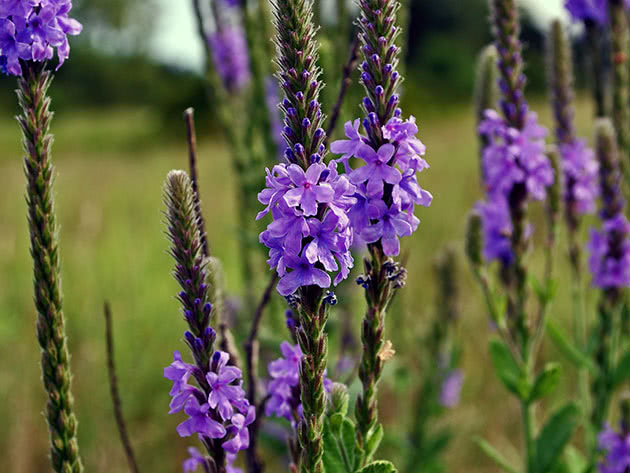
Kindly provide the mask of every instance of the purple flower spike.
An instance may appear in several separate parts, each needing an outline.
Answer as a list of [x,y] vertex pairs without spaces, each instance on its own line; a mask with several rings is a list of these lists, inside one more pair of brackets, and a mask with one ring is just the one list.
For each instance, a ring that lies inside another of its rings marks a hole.
[[184,408],[185,413],[191,417],[177,426],[177,432],[182,437],[187,437],[197,433],[214,439],[220,439],[226,435],[226,429],[221,423],[213,419],[209,416],[210,406],[206,403],[200,405],[198,400],[192,396]]
[[[609,22],[608,7],[608,0],[565,0],[565,6],[574,21],[591,22],[601,25],[605,25]],[[624,5],[627,10],[630,10],[630,0],[624,0]]]
[[232,92],[237,92],[244,88],[248,83],[250,79],[249,56],[244,30],[239,26],[227,26],[215,32],[207,38],[211,49],[213,61],[218,74],[226,88]]
[[[242,375],[241,370],[233,366],[226,366],[229,358],[228,354],[224,352],[215,352],[215,358],[218,353],[220,360],[215,372],[210,372],[205,376],[210,386],[210,394],[208,400],[210,407],[217,410],[224,421],[231,419],[234,411],[234,404],[244,399],[244,392],[240,385],[240,380]],[[236,380],[239,384],[233,384]]]
[[0,68],[4,73],[17,76],[23,75],[19,60],[42,62],[52,59],[56,48],[59,60],[58,69],[68,57],[70,48],[66,35],[79,35],[82,29],[81,24],[68,16],[72,6],[71,0],[4,0],[0,6]]

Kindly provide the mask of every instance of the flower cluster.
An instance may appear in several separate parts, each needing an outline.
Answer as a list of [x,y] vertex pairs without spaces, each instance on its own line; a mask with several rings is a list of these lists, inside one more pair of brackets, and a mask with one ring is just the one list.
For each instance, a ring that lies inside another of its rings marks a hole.
[[605,457],[599,467],[600,473],[625,473],[630,467],[630,434],[626,432],[617,433],[608,424],[600,434],[598,439],[600,449],[605,453]]
[[630,224],[622,213],[613,218],[603,221],[601,230],[593,229],[587,247],[590,252],[589,264],[595,286],[602,288],[630,287]]
[[239,91],[249,83],[250,78],[249,55],[244,29],[239,25],[226,25],[212,33],[208,37],[208,42],[212,53],[212,57],[217,73],[228,91],[234,92]]
[[55,48],[59,61],[58,68],[69,56],[70,48],[67,35],[78,35],[82,29],[81,24],[68,16],[72,6],[71,0],[5,0],[0,3],[0,71],[6,74],[18,76],[22,75],[20,60],[42,62],[53,58]]
[[598,181],[598,177],[599,165],[592,150],[586,144],[584,140],[576,139],[568,143],[560,144],[559,149],[561,155],[565,181],[564,199],[567,205],[571,207],[571,212],[578,215],[593,214],[596,208],[596,199],[599,194]]
[[[355,202],[355,188],[346,177],[337,173],[337,163],[333,161],[327,166],[316,160],[305,171],[297,164],[277,164],[271,171],[267,168],[266,188],[258,194],[258,200],[267,207],[257,215],[258,220],[271,211],[274,220],[260,236],[260,241],[270,249],[268,263],[281,277],[277,289],[283,296],[289,296],[302,286],[316,285],[324,289],[331,285],[331,278],[327,272],[338,272],[334,280],[335,285],[347,277],[353,264],[353,259],[349,250],[352,243],[352,233],[347,213]],[[303,148],[296,147],[295,152],[299,155],[303,152]]]
[[[601,25],[607,24],[609,19],[608,12],[608,0],[566,0],[565,5],[574,21],[592,22]],[[630,9],[630,0],[624,0],[624,5],[626,9]]]
[[[204,471],[210,471],[210,465],[207,457],[203,455],[194,447],[189,447],[188,450],[189,458],[183,462],[183,473],[192,473],[196,471],[200,465]],[[226,473],[243,473],[242,469],[234,467],[233,463],[236,459],[236,455],[231,453],[227,453],[226,458],[227,462],[226,467]]]
[[[432,200],[431,194],[419,187],[416,174],[429,167],[424,159],[425,147],[416,136],[418,130],[413,115],[407,121],[395,116],[382,127],[381,133],[386,142],[377,149],[371,146],[369,138],[359,133],[360,121],[348,122],[345,126],[347,140],[339,140],[332,143],[331,149],[334,153],[342,154],[338,161],[343,162],[349,173],[350,182],[356,186],[355,196],[356,201],[348,213],[354,233],[367,243],[381,242],[385,255],[390,256],[398,255],[400,251],[399,237],[409,236],[417,229],[419,221],[414,214],[415,205],[429,206]],[[353,169],[349,166],[349,159],[354,157],[366,162],[363,166]]]
[[611,121],[607,119],[600,119],[597,123],[596,146],[599,163],[599,179],[601,199],[600,217],[602,221],[601,229],[592,229],[590,240],[587,247],[590,251],[589,265],[595,287],[606,289],[613,289],[630,286],[630,225],[624,213],[625,200],[621,190],[621,173],[615,131]]
[[[202,438],[224,440],[221,445],[228,454],[235,454],[249,446],[249,434],[248,427],[255,419],[256,412],[254,406],[250,406],[242,386],[242,374],[238,368],[228,365],[229,355],[221,351],[214,352],[207,373],[197,365],[189,364],[183,361],[180,353],[176,350],[173,363],[164,369],[164,377],[172,381],[170,414],[184,410],[189,418],[177,426],[177,432],[182,438],[197,434]],[[186,338],[189,345],[201,345],[203,341],[187,333]],[[189,384],[191,377],[196,380],[199,387]],[[214,331],[209,328],[209,336],[214,337]]]
[[[511,246],[512,224],[508,202],[509,194],[517,184],[524,185],[528,196],[536,200],[545,200],[546,190],[554,181],[554,170],[545,152],[545,143],[546,129],[538,124],[536,114],[532,112],[528,113],[522,131],[512,127],[494,110],[487,110],[484,115],[484,119],[479,126],[479,134],[486,139],[487,144],[482,152],[482,170],[488,201],[476,204],[482,218],[484,231],[484,256],[488,261],[497,260],[509,265],[513,258]],[[584,170],[579,168],[575,175],[579,175]]]
[[[303,354],[298,344],[292,346],[289,342],[283,341],[280,347],[283,357],[269,363],[268,368],[269,375],[272,379],[269,384],[268,389],[270,397],[265,408],[265,412],[266,416],[275,416],[281,418],[285,418],[293,422],[297,420],[296,417],[302,417],[302,408],[300,400],[299,375],[300,366]],[[324,389],[330,393],[332,389],[332,382],[326,375],[324,378]]]

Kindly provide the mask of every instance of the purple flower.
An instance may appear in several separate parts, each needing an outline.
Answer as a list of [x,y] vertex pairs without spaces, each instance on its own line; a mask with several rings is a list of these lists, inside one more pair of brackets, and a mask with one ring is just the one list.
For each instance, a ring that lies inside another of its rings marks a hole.
[[350,121],[345,123],[344,128],[348,140],[338,140],[332,143],[330,148],[333,153],[342,155],[337,161],[343,162],[347,174],[351,172],[348,162],[350,158],[355,156],[359,148],[366,142],[366,138],[359,133],[360,123],[360,119],[357,119],[353,122]]
[[394,167],[388,164],[394,156],[396,149],[392,144],[384,144],[376,151],[368,145],[362,145],[357,148],[355,156],[365,161],[366,165],[352,171],[349,176],[350,181],[356,185],[367,182],[367,192],[372,195],[382,195],[383,192],[384,182],[394,185],[399,183],[402,178],[400,171]]
[[239,26],[230,25],[216,31],[208,37],[208,42],[212,51],[212,58],[218,74],[226,88],[232,92],[236,92],[242,89],[250,81],[249,57],[244,30]]
[[203,435],[210,438],[217,439],[224,437],[226,434],[226,430],[223,424],[211,418],[209,414],[210,410],[210,405],[206,403],[200,405],[196,397],[191,396],[183,411],[190,417],[187,420],[177,426],[177,432],[182,437],[187,437],[196,434]]
[[449,408],[453,408],[459,403],[462,385],[463,385],[463,373],[459,370],[453,370],[446,375],[447,376],[443,380],[439,396],[439,401],[442,406]]
[[414,116],[405,121],[395,115],[382,128],[382,137],[388,141],[376,150],[369,143],[368,139],[359,133],[359,121],[346,123],[346,134],[349,139],[334,142],[331,146],[332,151],[345,154],[340,158],[345,164],[349,158],[356,157],[365,161],[365,165],[351,171],[349,175],[350,182],[356,186],[354,197],[355,202],[346,213],[356,237],[368,243],[374,243],[381,241],[385,254],[389,256],[397,255],[400,250],[399,237],[411,235],[417,228],[419,221],[414,215],[414,205],[430,206],[432,195],[418,185],[416,174],[429,167],[423,156],[427,149],[416,136],[418,130]]
[[306,257],[302,257],[285,254],[284,259],[284,263],[287,267],[292,269],[292,271],[285,273],[278,282],[277,289],[281,295],[286,296],[293,294],[299,287],[312,285],[316,285],[322,288],[330,287],[331,283],[331,278],[326,272],[313,266]]
[[485,260],[489,262],[494,260],[498,260],[504,265],[510,265],[513,260],[513,254],[511,245],[512,227],[512,222],[506,200],[500,198],[486,202],[477,202],[476,208],[480,215],[482,220],[484,239],[483,255]]
[[238,451],[246,449],[249,447],[249,431],[248,426],[256,419],[256,410],[255,406],[250,406],[247,411],[246,415],[240,414],[235,414],[231,420],[232,424],[228,429],[228,434],[233,434],[233,437],[222,445],[225,451],[232,454],[236,454]]
[[[565,6],[571,15],[574,21],[590,21],[602,25],[607,24],[609,20],[608,13],[608,0],[565,0]],[[626,9],[630,9],[630,0],[624,0],[624,5]]]
[[240,402],[244,399],[245,395],[240,383],[242,374],[240,369],[233,366],[226,366],[230,356],[226,352],[216,351],[213,357],[213,367],[215,370],[208,373],[206,377],[210,387],[210,393],[208,399],[208,403],[212,409],[218,409],[220,415],[223,420],[228,420],[232,418],[234,410],[234,404]]
[[22,72],[19,59],[42,62],[53,58],[55,47],[59,60],[58,69],[68,57],[70,48],[66,35],[78,35],[82,29],[81,24],[68,16],[72,6],[71,0],[4,0],[0,6],[0,63],[4,73],[20,76]]
[[198,466],[203,466],[207,468],[207,460],[197,449],[193,447],[188,447],[188,454],[191,456],[183,462],[183,469],[184,473],[191,473],[197,470]]
[[590,252],[589,265],[593,278],[593,285],[604,289],[613,288],[630,287],[630,224],[622,213],[603,222],[601,230],[592,229],[590,241],[587,246]]
[[562,159],[562,164],[565,177],[565,189],[564,200],[573,212],[578,215],[590,214],[595,212],[596,206],[596,200],[599,194],[598,179],[599,165],[592,150],[586,146],[585,140],[574,140],[568,144],[561,144],[559,148]]
[[[268,417],[273,416],[281,418],[285,418],[293,422],[295,414],[301,415],[301,410],[299,386],[299,374],[300,366],[303,354],[298,344],[292,346],[289,342],[283,341],[280,347],[283,357],[269,363],[268,370],[271,380],[268,386],[268,390],[270,398],[265,407],[265,413]],[[324,387],[327,393],[332,390],[332,382],[328,377],[324,376]]]
[[313,163],[305,172],[301,167],[295,164],[290,164],[287,168],[289,176],[294,187],[285,193],[284,197],[287,204],[291,207],[300,207],[305,216],[312,216],[317,214],[317,203],[327,203],[332,201],[335,193],[329,183],[320,182],[320,177],[322,173],[326,168],[322,163]]
[[183,387],[187,384],[188,379],[194,368],[195,367],[182,361],[181,353],[178,351],[173,352],[173,363],[164,369],[164,377],[174,382],[170,394],[173,395],[181,391]]
[[243,473],[243,470],[239,468],[233,466],[234,461],[236,460],[237,456],[236,454],[230,453],[228,452],[226,455],[226,459],[227,463],[226,468],[226,473]]
[[600,473],[625,473],[630,467],[630,434],[625,432],[617,433],[607,424],[604,429],[599,435],[598,439],[599,443],[599,448],[606,454],[599,466]]
[[270,249],[268,263],[282,278],[277,288],[282,295],[290,295],[303,285],[317,285],[323,288],[331,286],[331,278],[326,272],[314,265],[321,262],[326,271],[336,271],[335,284],[347,276],[353,261],[349,251],[353,236],[349,226],[348,211],[355,202],[355,188],[345,177],[338,174],[335,162],[331,162],[328,167],[316,161],[305,172],[298,164],[281,164],[274,166],[272,171],[267,170],[266,188],[258,194],[259,201],[267,207],[257,215],[261,219],[271,210],[273,220],[258,239]]
[[536,114],[532,112],[528,113],[522,130],[508,126],[507,122],[493,110],[486,110],[485,117],[479,127],[480,134],[488,139],[488,144],[483,151],[482,165],[488,193],[492,200],[500,196],[506,197],[516,184],[525,184],[529,195],[536,200],[544,200],[546,196],[546,188],[552,184],[554,179],[554,171],[545,153],[545,143],[546,129],[538,124]]

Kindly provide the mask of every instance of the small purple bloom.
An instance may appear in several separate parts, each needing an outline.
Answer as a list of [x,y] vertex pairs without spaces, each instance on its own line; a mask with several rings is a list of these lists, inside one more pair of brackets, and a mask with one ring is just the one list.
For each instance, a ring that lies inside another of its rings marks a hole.
[[249,447],[249,431],[248,426],[256,419],[256,410],[255,406],[250,406],[247,411],[246,415],[240,414],[235,414],[231,420],[232,425],[228,429],[228,434],[233,433],[234,435],[231,439],[223,443],[222,445],[226,452],[234,454]]
[[359,146],[356,152],[356,157],[360,158],[366,162],[366,165],[356,169],[350,173],[349,178],[352,183],[357,185],[367,181],[367,190],[369,194],[378,195],[382,195],[383,191],[384,182],[394,185],[399,183],[402,178],[400,171],[392,166],[388,164],[392,159],[396,150],[394,146],[390,144],[383,145],[375,152],[373,148],[367,145]]
[[193,395],[189,400],[185,407],[184,411],[190,418],[177,426],[177,432],[182,437],[187,437],[197,433],[211,438],[218,439],[224,437],[226,433],[225,427],[219,422],[213,419],[209,416],[210,406],[206,403],[200,405],[198,400]]
[[332,143],[330,148],[333,153],[343,155],[337,159],[345,165],[346,174],[351,172],[348,162],[351,157],[356,156],[359,147],[365,143],[366,138],[359,133],[360,123],[360,119],[357,119],[353,122],[346,122],[344,126],[345,133],[348,140],[338,140]]
[[486,202],[477,202],[476,208],[480,215],[482,220],[484,239],[483,255],[485,260],[489,262],[494,260],[498,260],[505,265],[509,265],[513,260],[513,254],[511,245],[512,227],[512,223],[507,202],[503,199],[497,199]]
[[565,177],[565,190],[564,199],[566,203],[577,215],[592,214],[596,208],[596,200],[599,194],[598,179],[599,165],[592,150],[588,148],[584,140],[575,140],[568,144],[561,144],[559,148],[562,159],[562,164]]
[[617,433],[607,424],[604,429],[599,435],[598,439],[599,443],[599,448],[604,452],[605,456],[599,466],[600,473],[626,473],[630,467],[630,434],[626,432]]
[[439,396],[439,401],[442,406],[449,408],[453,408],[459,403],[462,385],[463,385],[463,373],[459,370],[453,370],[446,375],[447,376],[443,380]]
[[293,294],[299,287],[312,285],[316,285],[322,288],[330,287],[331,283],[331,278],[326,272],[313,266],[306,257],[300,257],[287,254],[284,257],[284,262],[288,268],[293,270],[284,274],[278,283],[277,290],[281,295],[286,296]]
[[317,214],[317,202],[324,203],[331,202],[334,197],[334,192],[329,183],[320,183],[320,177],[322,173],[326,168],[322,163],[315,163],[310,165],[306,172],[299,166],[295,164],[290,164],[287,169],[290,178],[295,187],[285,193],[284,197],[287,204],[291,207],[301,207],[305,216],[312,216]]
[[188,447],[188,454],[191,456],[183,462],[183,473],[191,473],[197,470],[199,466],[207,466],[207,460],[197,449],[193,447]]
[[173,363],[164,369],[164,377],[174,382],[169,395],[173,395],[181,391],[183,387],[187,384],[188,379],[194,368],[195,367],[182,361],[181,353],[178,351],[173,352]]
[[[224,352],[215,352],[213,359],[219,359],[217,366],[216,372],[209,372],[206,377],[210,387],[210,393],[208,399],[208,403],[212,409],[217,409],[223,420],[228,420],[232,418],[234,410],[234,403],[244,399],[245,394],[240,384],[241,376],[241,370],[233,366],[226,366],[230,356]],[[238,384],[233,383],[238,382]]]

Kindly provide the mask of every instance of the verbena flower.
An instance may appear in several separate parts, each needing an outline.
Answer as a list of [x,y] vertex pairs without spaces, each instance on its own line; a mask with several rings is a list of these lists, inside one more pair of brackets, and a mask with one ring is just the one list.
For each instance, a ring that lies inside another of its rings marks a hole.
[[461,391],[463,383],[463,372],[460,370],[451,370],[445,377],[442,383],[438,399],[440,404],[444,407],[451,408],[455,407],[459,403]]
[[615,289],[630,286],[630,225],[623,211],[625,202],[621,189],[621,174],[615,133],[612,123],[606,119],[600,119],[597,124],[597,153],[599,161],[599,176],[602,206],[600,216],[602,221],[601,229],[591,229],[591,237],[587,247],[590,251],[589,265],[595,286],[605,289]]
[[[302,415],[299,387],[299,374],[300,366],[303,355],[302,351],[298,345],[291,345],[288,341],[283,341],[280,347],[283,357],[269,363],[268,370],[271,380],[268,386],[269,395],[270,397],[265,407],[265,412],[266,416],[273,416],[287,419],[294,422],[296,418]],[[331,380],[325,376],[324,379],[324,387],[326,392],[330,392],[333,384]]]
[[[608,0],[566,0],[565,5],[571,16],[574,21],[590,21],[602,25],[607,24],[609,20],[608,9]],[[630,9],[630,0],[624,0],[625,9]]]
[[597,178],[598,177],[599,165],[592,150],[586,144],[584,140],[576,139],[569,143],[564,143],[559,146],[559,150],[562,157],[562,164],[565,177],[564,199],[567,205],[571,206],[572,212],[578,215],[593,214],[596,208],[596,201],[599,194],[599,190]]
[[224,85],[227,89],[234,92],[240,90],[248,84],[250,80],[250,75],[249,55],[244,29],[239,25],[226,25],[209,35],[208,40],[212,53],[212,57],[216,70]]
[[477,202],[476,209],[482,219],[483,233],[483,257],[488,262],[496,260],[500,261],[505,267],[512,263],[514,256],[511,245],[512,229],[512,223],[507,203],[505,199],[497,199],[486,202]]
[[82,29],[81,24],[68,16],[72,6],[71,0],[4,0],[0,6],[0,71],[6,74],[18,76],[22,75],[20,60],[42,62],[53,58],[56,51],[59,62],[57,70],[69,56],[70,48],[67,35],[78,35]]
[[600,473],[625,473],[630,467],[630,434],[626,432],[616,432],[607,424],[598,437],[599,446],[605,456],[599,466]]
[[[381,241],[385,255],[392,256],[400,253],[399,237],[411,235],[417,228],[420,221],[414,215],[415,205],[429,206],[432,200],[432,195],[420,187],[415,174],[429,167],[423,156],[426,148],[416,137],[417,127],[413,116],[406,120],[394,117],[382,128],[381,133],[389,141],[376,149],[369,145],[369,139],[359,132],[359,119],[345,124],[347,140],[339,140],[332,143],[331,151],[343,155],[338,159],[350,170],[349,179],[357,188],[354,196],[356,202],[348,211],[353,229],[357,236],[367,243]],[[363,166],[353,169],[349,166],[348,161],[353,156],[365,162]]]
[[270,249],[269,265],[276,269],[281,278],[278,284],[278,291],[285,296],[292,294],[301,286],[316,285],[323,288],[331,286],[331,279],[327,272],[338,272],[333,282],[337,284],[348,275],[353,262],[349,249],[353,239],[348,227],[349,223],[346,213],[354,202],[355,189],[344,176],[338,174],[336,162],[331,162],[328,167],[319,162],[314,162],[305,171],[296,164],[280,164],[267,171],[266,187],[258,196],[259,201],[267,206],[256,218],[262,218],[271,210],[274,220],[260,236],[260,241]]
[[525,184],[529,195],[536,200],[544,200],[546,195],[546,188],[554,182],[554,171],[545,153],[545,137],[548,131],[538,123],[536,114],[532,112],[528,113],[522,130],[511,127],[502,117],[493,110],[487,110],[485,116],[479,127],[480,133],[488,139],[488,144],[483,151],[482,163],[484,171],[486,189],[490,199],[501,197],[506,198],[516,184]]

